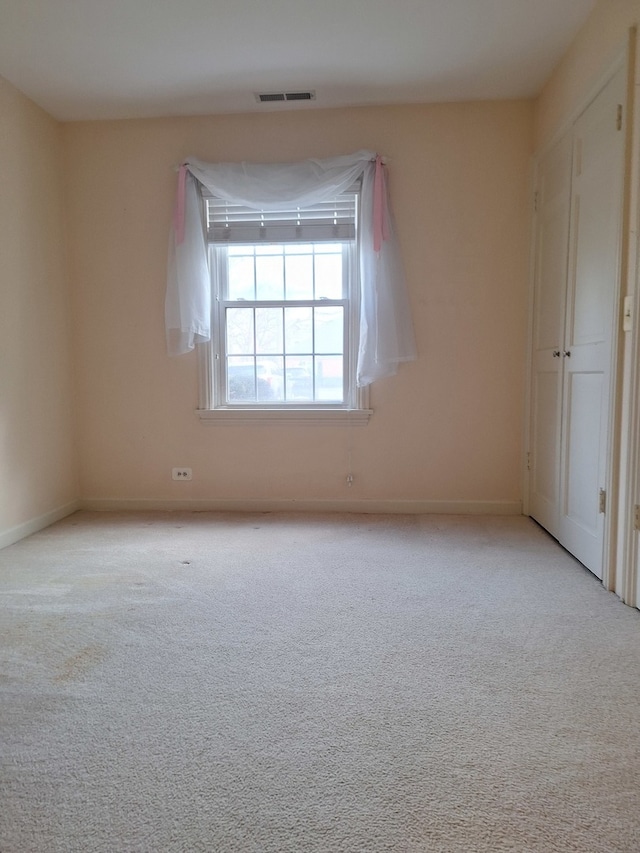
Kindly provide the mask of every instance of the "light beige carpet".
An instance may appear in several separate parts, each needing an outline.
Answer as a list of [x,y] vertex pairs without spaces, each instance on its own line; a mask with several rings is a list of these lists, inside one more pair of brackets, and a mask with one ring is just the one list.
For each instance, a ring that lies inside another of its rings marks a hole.
[[532,522],[524,518],[80,513],[0,553],[1,705],[0,850],[4,853],[99,851],[212,851],[216,853],[498,853],[504,851],[607,853],[640,851],[640,613],[624,606]]

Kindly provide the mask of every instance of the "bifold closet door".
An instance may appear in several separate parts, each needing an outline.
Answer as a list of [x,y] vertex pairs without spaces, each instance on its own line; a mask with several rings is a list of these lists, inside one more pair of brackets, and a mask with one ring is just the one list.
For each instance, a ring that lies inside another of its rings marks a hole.
[[559,536],[560,498],[560,460],[562,392],[562,350],[564,331],[570,217],[572,140],[567,136],[540,160],[537,171],[535,255],[534,268],[534,309],[531,402],[531,437],[529,458],[530,476],[530,515],[555,536]]
[[624,161],[624,133],[619,113],[625,101],[626,73],[622,68],[607,84],[573,126],[572,132],[540,160],[537,171],[537,208],[535,245],[530,457],[530,514],[595,574],[602,578],[604,534],[604,501],[610,453],[610,405],[614,317],[619,291],[619,282]]
[[605,496],[610,454],[610,397],[612,384],[614,316],[619,297],[619,286],[624,160],[624,133],[622,127],[622,108],[625,103],[626,69],[621,69],[575,123],[574,138],[569,266],[564,344],[562,359],[564,371],[561,481],[560,542],[595,574],[602,578],[603,560]]

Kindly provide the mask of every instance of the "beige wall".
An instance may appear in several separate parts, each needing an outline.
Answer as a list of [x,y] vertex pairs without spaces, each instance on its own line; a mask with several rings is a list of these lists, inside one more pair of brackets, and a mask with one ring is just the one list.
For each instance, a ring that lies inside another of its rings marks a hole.
[[591,88],[627,42],[629,28],[637,24],[640,19],[640,0],[600,0],[543,89],[536,103],[534,133],[535,149],[541,148],[583,103]]
[[[82,498],[90,500],[241,500],[254,499],[520,502],[521,496],[521,453],[529,235],[528,180],[533,108],[530,102],[486,103],[289,112],[276,114],[71,124],[64,127],[68,170],[71,249],[78,387]],[[391,190],[408,277],[420,359],[372,388],[374,415],[368,427],[203,426],[196,417],[197,376],[195,355],[169,359],[164,350],[163,309],[167,237],[176,180],[171,166],[190,154],[206,160],[280,161],[348,152],[367,146],[389,156]],[[192,483],[172,483],[171,466],[192,466]],[[344,482],[350,452],[355,483],[349,490]]]
[[[640,17],[640,0],[601,0],[535,103],[508,102],[289,112],[256,115],[60,125],[0,79],[2,186],[0,197],[1,297],[0,424],[0,537],[81,498],[98,501],[295,499],[519,502],[526,319],[529,158],[571,115]],[[284,160],[341,153],[363,147],[379,149],[390,158],[391,189],[408,276],[420,359],[372,388],[374,416],[367,428],[205,427],[196,419],[197,377],[195,356],[170,359],[164,353],[163,308],[167,232],[176,178],[170,167],[191,153],[209,160]],[[68,201],[75,360],[70,359],[63,204]],[[76,390],[81,482],[76,487],[72,381]],[[194,482],[173,484],[169,477],[173,465],[191,465]],[[348,490],[344,481],[350,455],[356,484]]]
[[0,538],[2,544],[24,532],[23,526],[40,517],[54,514],[77,498],[77,486],[72,407],[68,284],[64,243],[61,132],[59,125],[0,77],[0,160],[2,171],[0,194]]

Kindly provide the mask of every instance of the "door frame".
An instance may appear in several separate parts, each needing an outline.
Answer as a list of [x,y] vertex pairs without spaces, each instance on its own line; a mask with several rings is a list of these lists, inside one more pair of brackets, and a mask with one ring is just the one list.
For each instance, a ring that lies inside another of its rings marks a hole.
[[640,506],[640,321],[640,149],[640,68],[637,59],[637,33],[634,27],[629,36],[634,48],[633,61],[629,70],[629,90],[630,114],[634,117],[628,129],[628,160],[627,169],[630,188],[628,202],[629,240],[627,256],[628,263],[626,286],[626,294],[631,297],[631,331],[627,333],[623,355],[626,371],[624,389],[623,412],[626,417],[626,429],[622,446],[621,467],[620,547],[622,568],[615,591],[625,603],[640,608],[640,534],[636,526],[636,507]]

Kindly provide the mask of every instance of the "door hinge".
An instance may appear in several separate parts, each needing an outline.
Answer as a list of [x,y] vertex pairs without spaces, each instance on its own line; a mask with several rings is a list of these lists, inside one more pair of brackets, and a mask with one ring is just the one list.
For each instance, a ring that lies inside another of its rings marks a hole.
[[599,513],[606,513],[606,491],[602,487],[599,491]]
[[634,510],[634,530],[640,530],[640,505],[635,505]]
[[530,471],[531,469],[531,453],[527,451],[526,458],[527,470]]
[[533,202],[534,212],[538,212],[538,201],[539,195],[538,191],[535,191],[534,194]]
[[619,131],[622,129],[623,111],[623,107],[620,103],[617,107],[616,129]]

